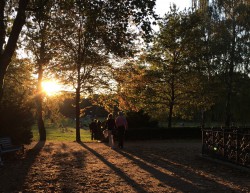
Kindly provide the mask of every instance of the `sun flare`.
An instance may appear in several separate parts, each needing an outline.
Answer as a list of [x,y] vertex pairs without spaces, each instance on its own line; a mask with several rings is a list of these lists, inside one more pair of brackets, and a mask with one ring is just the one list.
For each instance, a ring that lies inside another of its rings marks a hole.
[[62,87],[57,81],[53,80],[45,80],[47,81],[43,81],[42,84],[43,91],[49,96],[52,96],[60,93],[61,90],[62,92]]

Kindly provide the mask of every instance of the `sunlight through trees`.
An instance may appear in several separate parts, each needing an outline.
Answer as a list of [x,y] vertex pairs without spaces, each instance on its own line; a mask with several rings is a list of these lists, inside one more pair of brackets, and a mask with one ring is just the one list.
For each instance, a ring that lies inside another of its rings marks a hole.
[[[165,15],[161,18],[154,13],[155,0],[122,0],[116,1],[82,0],[76,1],[38,0],[34,1],[21,0],[17,1],[1,1],[0,6],[0,112],[7,108],[6,104],[18,103],[17,108],[25,106],[36,120],[41,140],[46,140],[46,134],[45,121],[53,105],[47,105],[48,99],[58,101],[58,106],[54,106],[54,112],[59,113],[60,109],[59,104],[67,97],[74,101],[74,120],[76,135],[76,141],[81,142],[80,132],[81,122],[85,109],[80,105],[84,99],[92,100],[91,105],[98,105],[110,112],[117,112],[121,110],[128,112],[144,112],[156,119],[166,122],[169,128],[173,127],[173,121],[191,121],[199,122],[204,128],[206,121],[217,122],[228,127],[232,126],[235,122],[245,124],[249,122],[250,110],[248,109],[250,93],[247,89],[249,85],[250,28],[249,17],[250,3],[246,0],[236,1],[214,0],[192,1],[192,8],[180,11],[173,5]],[[156,21],[160,31],[152,32],[152,26]],[[17,57],[17,53],[25,53],[26,58]],[[60,100],[52,97],[59,97],[58,92],[62,94]]]

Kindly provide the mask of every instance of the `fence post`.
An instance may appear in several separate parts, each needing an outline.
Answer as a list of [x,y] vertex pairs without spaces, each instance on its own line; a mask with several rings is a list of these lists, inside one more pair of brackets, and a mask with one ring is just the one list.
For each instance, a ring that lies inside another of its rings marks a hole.
[[238,163],[239,152],[238,154],[239,149],[238,146],[239,144],[238,137],[239,139],[238,134],[238,129],[236,129],[236,163]]
[[204,130],[205,129],[201,128],[202,134],[202,156],[204,153]]
[[225,158],[225,129],[224,128],[222,129],[223,135],[223,158]]

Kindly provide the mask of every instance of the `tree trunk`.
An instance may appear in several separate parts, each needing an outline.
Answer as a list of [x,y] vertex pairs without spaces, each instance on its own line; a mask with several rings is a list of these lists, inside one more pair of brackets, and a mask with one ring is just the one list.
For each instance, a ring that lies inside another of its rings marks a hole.
[[40,141],[46,141],[46,130],[44,124],[42,112],[42,98],[41,96],[37,96],[37,102],[36,100],[37,105],[36,103],[37,107],[37,121],[39,133],[40,139]]
[[4,12],[6,4],[6,0],[2,0],[1,2],[0,0],[0,55],[2,55],[4,47],[3,49],[3,46],[5,42],[6,31],[5,24]]
[[4,28],[1,27],[4,27],[4,10],[5,2],[7,1],[1,0],[0,17],[1,28],[0,31],[0,40],[1,38],[0,45],[0,51],[1,49],[0,56],[0,101],[2,98],[4,86],[4,80],[7,69],[11,61],[11,59],[15,50],[17,41],[20,33],[25,22],[26,17],[25,13],[29,0],[21,0],[19,1],[19,5],[18,12],[13,24],[12,30],[11,30],[9,38],[5,48],[3,48],[4,41],[6,37],[5,36],[6,33]]
[[6,69],[5,68],[1,68],[0,66],[0,102],[3,96],[4,88],[4,78],[6,73]]
[[231,104],[232,90],[233,74],[233,66],[231,66],[229,71],[227,87],[227,92],[226,107],[226,116],[225,125],[226,127],[230,127],[231,125],[232,119],[231,108]]
[[77,112],[75,112],[76,116],[76,140],[77,142],[81,142],[80,131],[80,84],[81,86],[80,79],[80,64],[78,67],[78,73],[77,71],[78,77],[77,83],[76,94],[76,100],[75,98],[76,107],[75,111]]
[[170,104],[169,109],[168,124],[168,128],[171,128],[172,127],[172,123],[173,109],[173,103],[171,100]]
[[76,90],[76,102],[75,100],[76,104],[76,110],[75,108],[76,112],[76,140],[77,142],[81,142],[80,131],[80,89],[79,86]]
[[171,100],[169,105],[169,109],[168,124],[168,128],[171,128],[172,126],[172,121],[173,111],[175,99],[175,87],[174,82],[175,84],[174,80],[174,76],[173,75],[171,82],[171,86],[170,84],[171,88]]
[[42,64],[43,63],[39,62],[38,73],[38,77],[37,94],[36,98],[37,112],[37,121],[40,138],[40,141],[46,141],[46,130],[44,125],[43,116],[43,109],[42,102],[43,104],[42,87],[42,83],[43,73]]
[[228,76],[227,83],[227,91],[226,108],[226,116],[225,125],[226,127],[230,127],[231,125],[232,119],[231,106],[231,102],[233,86],[232,87],[233,83],[234,66],[235,62],[235,56],[236,34],[236,28],[234,19],[234,15],[233,17],[232,26],[233,33],[232,40],[232,45],[230,53],[230,59]]
[[41,32],[41,41],[39,53],[38,66],[38,76],[37,95],[37,122],[39,130],[40,140],[41,141],[46,141],[46,131],[43,118],[43,90],[42,86],[43,76],[43,67],[45,63],[45,47],[44,34],[45,33]]
[[204,129],[205,127],[205,110],[201,110],[201,128]]

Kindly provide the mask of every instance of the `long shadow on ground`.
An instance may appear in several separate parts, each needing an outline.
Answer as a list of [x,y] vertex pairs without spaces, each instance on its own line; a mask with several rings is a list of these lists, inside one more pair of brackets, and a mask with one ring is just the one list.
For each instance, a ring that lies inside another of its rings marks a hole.
[[24,159],[17,159],[9,161],[10,160],[6,160],[5,165],[1,168],[0,169],[0,192],[17,192],[22,190],[24,185],[25,179],[28,174],[30,168],[33,164],[35,161],[37,156],[44,146],[45,142],[43,141],[44,142],[39,142],[31,149],[27,151]]
[[86,184],[87,178],[84,173],[85,162],[85,158],[86,158],[85,152],[81,151],[77,151],[71,148],[63,143],[61,148],[65,150],[66,151],[62,152],[59,150],[53,154],[53,156],[52,163],[57,166],[59,171],[56,175],[52,177],[52,182],[50,183],[54,183],[51,190],[58,192],[70,193],[77,192],[81,192],[83,188]]
[[108,161],[101,155],[94,150],[89,147],[83,143],[79,143],[79,144],[93,154],[98,158],[105,164],[112,169],[115,173],[121,177],[121,179],[125,180],[131,187],[133,187],[136,192],[144,193],[148,193],[147,192],[142,186],[132,179],[125,173],[117,167]]
[[[150,173],[157,179],[166,185],[171,187],[179,191],[186,192],[208,193],[213,192],[248,192],[247,189],[243,190],[238,188],[238,184],[227,179],[227,177],[225,173],[230,174],[226,169],[223,174],[219,173],[224,171],[216,170],[216,165],[207,162],[200,159],[195,158],[191,159],[188,157],[188,162],[185,156],[188,156],[188,152],[179,152],[180,156],[171,156],[171,153],[175,154],[177,153],[170,149],[170,153],[165,153],[169,151],[168,150],[162,151],[164,150],[144,150],[142,146],[140,149],[127,149],[122,151],[117,149],[118,154],[119,153],[136,164],[142,169]],[[174,175],[169,175],[160,171],[160,169],[171,173]],[[243,179],[247,180],[247,176]],[[206,174],[212,174],[208,176]],[[217,177],[214,180],[213,177]],[[207,167],[205,166],[207,163]]]

